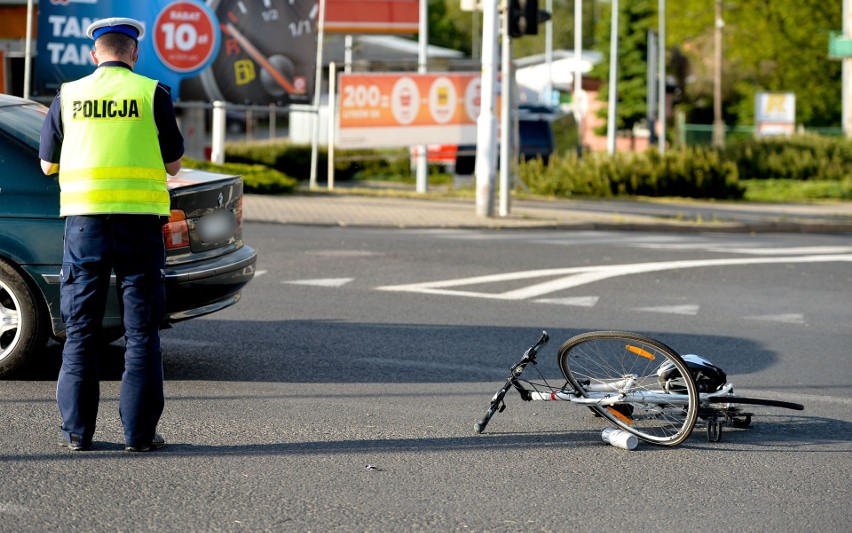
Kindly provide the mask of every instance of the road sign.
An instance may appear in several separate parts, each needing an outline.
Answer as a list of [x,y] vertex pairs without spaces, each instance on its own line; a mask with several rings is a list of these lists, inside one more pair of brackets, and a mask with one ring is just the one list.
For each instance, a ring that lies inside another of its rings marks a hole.
[[793,133],[795,129],[795,94],[788,92],[758,92],[756,96],[756,111],[755,115],[756,125],[756,132],[758,136],[781,135],[788,135]]

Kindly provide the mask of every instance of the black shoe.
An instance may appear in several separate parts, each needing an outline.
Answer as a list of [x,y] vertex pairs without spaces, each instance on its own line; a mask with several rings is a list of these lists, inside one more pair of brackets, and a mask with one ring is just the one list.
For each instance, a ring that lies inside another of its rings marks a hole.
[[155,434],[151,442],[145,445],[138,446],[130,445],[126,445],[125,451],[132,452],[147,452],[153,449],[157,449],[161,448],[165,445],[165,441],[163,436],[159,434]]
[[63,439],[59,444],[64,447],[69,449],[71,451],[84,451],[89,450],[91,446],[91,442],[84,442],[82,437],[78,435],[71,434],[69,442]]

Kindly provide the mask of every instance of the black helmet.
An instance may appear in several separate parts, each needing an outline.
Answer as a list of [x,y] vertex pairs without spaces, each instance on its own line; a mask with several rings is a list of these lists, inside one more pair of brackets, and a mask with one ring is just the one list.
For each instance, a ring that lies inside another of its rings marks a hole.
[[[728,381],[725,372],[705,359],[695,354],[687,354],[682,357],[696,384],[698,392],[713,392],[718,390]],[[683,392],[686,388],[681,377],[681,372],[669,361],[665,361],[657,371],[658,379],[661,386],[668,392]]]

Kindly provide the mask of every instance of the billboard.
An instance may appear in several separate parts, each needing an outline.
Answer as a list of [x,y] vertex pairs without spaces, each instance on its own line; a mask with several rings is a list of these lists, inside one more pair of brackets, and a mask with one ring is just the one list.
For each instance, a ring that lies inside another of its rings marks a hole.
[[423,74],[371,73],[366,74],[340,74],[339,81],[338,125],[336,145],[342,148],[366,148],[404,146],[419,144],[476,144],[476,122],[480,112],[480,73],[433,73]]
[[107,0],[51,0],[40,2],[35,80],[35,95],[52,96],[63,82],[80,78],[92,72],[94,66],[89,54],[93,44],[85,35],[86,28],[95,20],[110,17],[130,17],[141,21],[146,27],[145,37],[140,41],[139,60],[134,69],[138,73],[156,79],[171,87],[173,98],[188,101],[222,100],[234,103],[268,104],[309,103],[312,99],[315,71],[318,4],[316,0],[151,0],[144,2],[131,2]]
[[410,34],[419,32],[419,7],[420,0],[328,0],[325,15],[325,31],[332,33],[383,33]]

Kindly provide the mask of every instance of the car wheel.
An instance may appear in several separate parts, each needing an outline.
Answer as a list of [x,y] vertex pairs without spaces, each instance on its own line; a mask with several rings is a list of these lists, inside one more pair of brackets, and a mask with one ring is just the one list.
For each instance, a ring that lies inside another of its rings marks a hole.
[[0,261],[0,376],[8,376],[36,352],[43,348],[47,340],[46,321],[40,299],[17,270],[4,261]]

